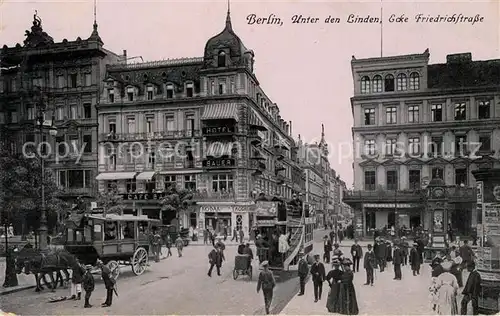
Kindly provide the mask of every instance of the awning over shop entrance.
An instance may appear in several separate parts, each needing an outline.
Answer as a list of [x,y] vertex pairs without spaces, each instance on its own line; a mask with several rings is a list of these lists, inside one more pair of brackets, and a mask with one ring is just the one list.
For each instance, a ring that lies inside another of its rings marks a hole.
[[141,180],[148,181],[152,180],[152,179],[156,172],[152,171],[148,171],[150,172],[143,172],[138,174],[136,178],[137,180]]
[[233,143],[227,143],[215,142],[208,145],[206,156],[211,157],[231,156],[233,145]]
[[205,105],[203,113],[201,120],[207,120],[228,119],[233,119],[238,122],[238,104],[234,103],[226,103],[224,104],[211,104]]
[[99,174],[96,178],[96,180],[121,180],[130,179],[134,178],[137,173],[138,172],[111,172],[107,173],[103,173]]

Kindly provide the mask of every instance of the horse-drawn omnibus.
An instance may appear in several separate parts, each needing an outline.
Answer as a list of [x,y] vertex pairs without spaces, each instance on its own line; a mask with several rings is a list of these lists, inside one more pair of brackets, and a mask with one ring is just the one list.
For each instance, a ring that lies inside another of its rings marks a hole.
[[134,275],[141,275],[147,268],[149,261],[150,235],[153,228],[160,226],[160,221],[155,219],[151,219],[146,216],[123,215],[107,214],[87,214],[83,215],[74,215],[66,222],[65,243],[64,248],[70,253],[77,257],[81,263],[95,266],[98,258],[114,272],[114,276],[118,277],[120,270],[119,265],[131,265]]

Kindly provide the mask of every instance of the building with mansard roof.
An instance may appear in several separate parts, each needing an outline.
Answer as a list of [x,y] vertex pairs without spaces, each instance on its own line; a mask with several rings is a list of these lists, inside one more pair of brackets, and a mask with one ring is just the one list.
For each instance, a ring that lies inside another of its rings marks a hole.
[[[4,45],[0,51],[0,132],[4,144],[14,152],[21,152],[24,144],[30,142],[38,143],[44,141],[50,144],[51,152],[46,146],[48,156],[44,164],[53,171],[61,191],[61,197],[74,202],[78,196],[92,196],[96,193],[95,178],[97,174],[97,111],[95,107],[99,100],[107,65],[121,61],[122,56],[106,50],[98,32],[98,26],[95,21],[90,36],[85,39],[55,41],[43,28],[41,18],[35,13],[31,29],[26,31],[24,43],[10,46]],[[39,129],[34,129],[38,111],[45,107],[44,125],[54,123],[57,128],[57,137],[51,137],[48,132],[40,136]],[[77,158],[81,152],[81,160]],[[70,144],[67,148],[63,143]]]
[[[291,124],[281,117],[279,107],[265,93],[254,72],[254,52],[246,48],[234,31],[228,11],[223,31],[208,40],[202,57],[183,58],[131,64],[123,63],[108,66],[104,80],[105,87],[99,101],[99,174],[96,178],[102,192],[116,185],[126,204],[125,213],[132,213],[161,219],[164,224],[174,224],[177,220],[184,227],[194,226],[201,230],[208,228],[221,232],[226,228],[229,235],[236,229],[243,229],[246,236],[254,224],[252,214],[255,198],[262,194],[290,199],[293,193],[302,190],[292,182],[301,171],[296,159],[296,146],[292,137]],[[160,202],[172,186],[191,191],[195,205],[179,213],[163,210]]]
[[[354,125],[352,129],[354,144],[354,191],[345,194],[343,201],[354,208],[355,216],[354,222],[358,235],[365,236],[373,234],[374,230],[394,226],[397,231],[405,227],[410,234],[412,229],[420,226],[425,230],[431,231],[436,219],[441,218],[453,235],[469,236],[474,234],[477,221],[475,181],[471,171],[481,168],[500,167],[499,155],[500,145],[500,60],[473,61],[470,53],[448,55],[444,64],[429,64],[429,50],[423,53],[388,57],[360,59],[353,58],[351,62],[354,86],[354,95],[351,100]],[[439,179],[444,188],[444,200],[437,203],[429,203],[426,187],[430,181]]]

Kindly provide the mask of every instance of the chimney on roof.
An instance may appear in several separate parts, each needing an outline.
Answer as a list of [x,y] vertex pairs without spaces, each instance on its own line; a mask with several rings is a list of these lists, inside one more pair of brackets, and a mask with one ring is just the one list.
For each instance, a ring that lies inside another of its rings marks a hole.
[[123,50],[123,59],[126,64],[127,61],[127,50]]
[[459,64],[468,63],[472,61],[472,55],[469,51],[468,53],[464,53],[452,54],[447,55],[447,64]]
[[293,132],[292,131],[292,121],[289,121],[289,134],[291,137]]

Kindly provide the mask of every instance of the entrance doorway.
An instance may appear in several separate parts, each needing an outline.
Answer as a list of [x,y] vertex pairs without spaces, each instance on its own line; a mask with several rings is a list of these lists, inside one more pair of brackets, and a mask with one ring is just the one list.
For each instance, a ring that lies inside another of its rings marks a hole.
[[388,229],[389,229],[394,226],[395,228],[396,220],[395,212],[394,211],[390,211],[387,216],[387,225]]
[[420,226],[421,224],[421,220],[420,216],[416,215],[412,215],[411,217],[410,215],[410,229],[415,229],[415,228]]

